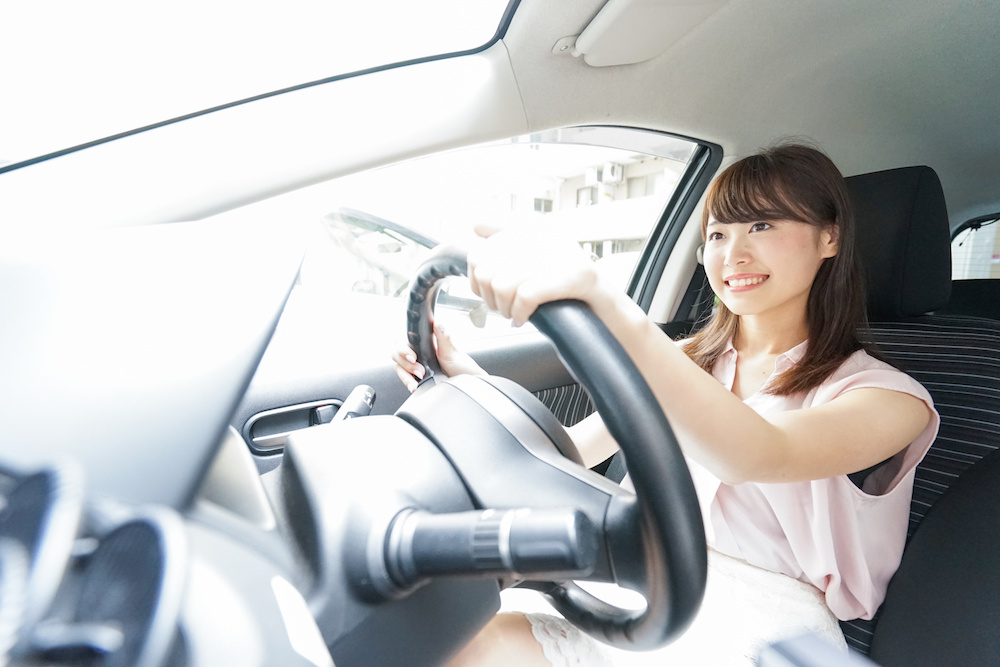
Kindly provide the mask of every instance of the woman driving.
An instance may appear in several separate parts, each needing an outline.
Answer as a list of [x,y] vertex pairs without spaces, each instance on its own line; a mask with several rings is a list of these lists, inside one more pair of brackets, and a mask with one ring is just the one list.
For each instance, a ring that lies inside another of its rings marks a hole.
[[[600,645],[554,614],[499,614],[455,659],[453,664],[589,665],[752,664],[762,644],[811,630],[844,647],[837,619],[871,618],[881,603],[904,546],[914,470],[934,439],[939,421],[928,392],[913,379],[872,355],[856,334],[865,322],[864,293],[854,249],[854,221],[842,175],[826,154],[803,144],[782,144],[734,163],[715,180],[707,195],[702,217],[703,263],[717,302],[711,317],[691,338],[672,342],[627,295],[603,284],[590,260],[574,242],[539,243],[537,230],[477,230],[483,238],[468,254],[470,286],[490,308],[522,325],[542,302],[574,298],[586,303],[620,342],[653,390],[687,458],[701,507],[709,549],[709,580],[703,608],[689,632],[672,646],[638,655]],[[596,414],[568,429],[588,466],[598,464],[618,448]],[[483,372],[438,329],[436,339],[440,363],[446,374]],[[408,347],[393,354],[401,380],[413,389],[424,370]]]

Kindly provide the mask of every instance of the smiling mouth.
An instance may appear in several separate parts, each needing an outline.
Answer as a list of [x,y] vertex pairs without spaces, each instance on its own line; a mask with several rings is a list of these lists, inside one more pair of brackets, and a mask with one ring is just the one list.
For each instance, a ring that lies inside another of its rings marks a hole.
[[729,287],[733,288],[742,287],[747,287],[762,284],[767,278],[767,276],[758,276],[752,277],[725,280],[725,284]]

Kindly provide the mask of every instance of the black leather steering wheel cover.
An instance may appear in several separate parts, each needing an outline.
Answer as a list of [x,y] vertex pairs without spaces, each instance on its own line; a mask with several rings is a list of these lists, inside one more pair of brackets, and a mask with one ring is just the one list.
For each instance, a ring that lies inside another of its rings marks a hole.
[[[707,573],[707,552],[704,528],[694,487],[679,445],[652,391],[617,340],[585,304],[571,300],[540,305],[530,321],[553,342],[559,355],[572,374],[588,390],[602,419],[627,459],[642,516],[646,570],[646,610],[624,610],[597,599],[571,582],[555,584],[544,593],[567,619],[585,631],[611,645],[634,650],[654,649],[676,639],[690,624],[701,605]],[[408,340],[430,376],[440,370],[432,342],[434,298],[439,281],[447,275],[465,275],[467,265],[463,251],[443,247],[419,268],[412,284],[407,312]]]
[[467,262],[465,253],[450,247],[439,247],[432,256],[419,267],[411,283],[407,309],[407,339],[417,356],[418,361],[425,366],[425,380],[442,371],[433,344],[434,305],[438,289],[443,279],[449,276],[465,276],[467,272]]
[[652,540],[645,540],[647,569],[646,610],[622,620],[620,610],[606,605],[592,605],[588,594],[571,583],[549,592],[557,609],[573,623],[592,634],[601,634],[609,644],[619,645],[623,641],[635,649],[652,648],[673,640],[687,628],[701,604],[707,572],[706,538],[694,486],[676,438],[649,387],[620,344],[594,314],[581,302],[562,301],[542,305],[530,320],[552,340],[565,365],[590,394],[608,430],[623,450],[645,522],[645,534],[658,536]]

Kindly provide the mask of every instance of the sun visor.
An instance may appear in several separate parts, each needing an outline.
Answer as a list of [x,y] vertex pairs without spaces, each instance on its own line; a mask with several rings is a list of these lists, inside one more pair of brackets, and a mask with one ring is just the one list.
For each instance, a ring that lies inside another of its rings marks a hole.
[[593,20],[575,40],[572,53],[577,56],[582,56],[587,64],[596,67],[633,64],[648,60],[664,52],[712,14],[726,4],[727,0],[609,0]]

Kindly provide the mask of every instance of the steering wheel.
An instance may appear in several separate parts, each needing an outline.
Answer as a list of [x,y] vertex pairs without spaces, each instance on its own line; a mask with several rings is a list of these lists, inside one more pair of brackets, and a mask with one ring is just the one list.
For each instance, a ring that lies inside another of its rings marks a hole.
[[[572,582],[551,582],[529,586],[543,592],[558,611],[579,628],[603,642],[630,650],[648,650],[668,643],[684,632],[696,614],[704,593],[707,568],[706,540],[699,507],[687,465],[667,420],[646,382],[616,339],[586,305],[576,300],[542,304],[529,320],[553,342],[562,361],[593,398],[597,411],[627,458],[637,506],[625,531],[604,526],[597,528],[601,547],[610,559],[611,580],[639,590],[647,602],[645,610],[632,610],[616,607],[594,597]],[[466,256],[459,250],[447,248],[440,250],[419,268],[412,283],[407,313],[408,340],[426,370],[425,379],[442,372],[432,341],[435,297],[443,277],[467,275]],[[519,386],[519,395],[510,399],[523,407],[525,395],[537,405],[527,409],[539,426],[543,422],[535,416],[539,411],[547,414],[558,430],[554,433],[547,421],[545,429],[551,439],[562,442],[561,450],[565,456],[568,435],[542,404]],[[637,537],[636,549],[616,549],[615,541],[625,532]],[[634,551],[640,552],[639,564],[644,573],[636,577],[626,574],[628,557],[636,558]],[[602,477],[592,482],[596,487],[609,482]],[[584,472],[596,479],[597,473]]]

